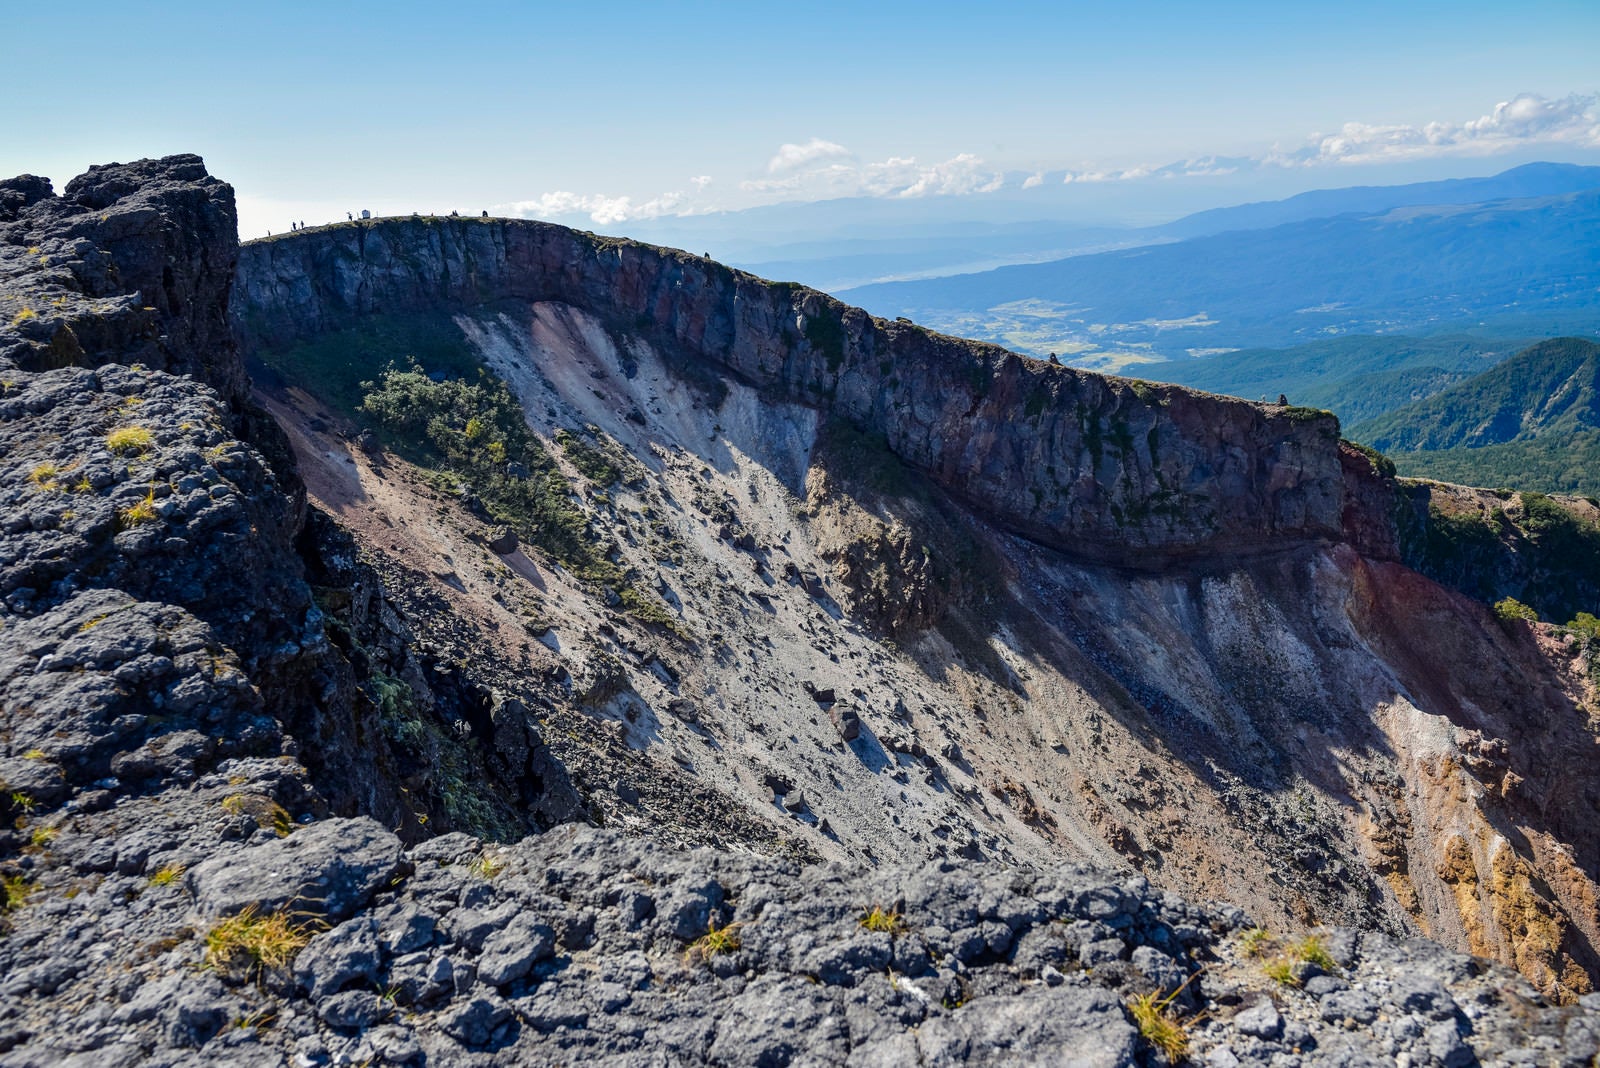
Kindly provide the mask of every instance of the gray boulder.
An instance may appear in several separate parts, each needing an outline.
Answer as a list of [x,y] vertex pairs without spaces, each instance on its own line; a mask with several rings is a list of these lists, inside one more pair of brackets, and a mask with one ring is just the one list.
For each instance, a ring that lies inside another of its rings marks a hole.
[[186,886],[194,896],[196,909],[204,918],[232,915],[252,906],[264,913],[289,906],[311,918],[333,921],[347,918],[370,901],[374,894],[406,871],[400,839],[369,817],[316,822],[280,839],[200,863],[186,875]]
[[1135,1062],[1136,1035],[1117,1000],[1105,990],[1065,986],[1036,987],[1015,997],[992,1000],[931,1019],[916,1032],[921,1064],[932,1067],[961,1064],[1049,1065],[1053,1068],[1118,1068]]

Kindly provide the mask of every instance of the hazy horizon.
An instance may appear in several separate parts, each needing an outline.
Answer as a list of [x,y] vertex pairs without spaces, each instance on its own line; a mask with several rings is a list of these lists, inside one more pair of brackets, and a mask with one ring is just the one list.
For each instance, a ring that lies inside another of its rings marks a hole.
[[59,33],[58,15],[40,8],[11,11],[0,54],[15,83],[33,87],[0,148],[0,172],[45,174],[60,184],[92,164],[192,150],[238,189],[243,237],[370,210],[377,214],[491,210],[626,234],[724,211],[859,198],[897,206],[909,226],[932,220],[1146,225],[1210,207],[1285,197],[1310,189],[1488,175],[1534,159],[1600,164],[1600,87],[1590,45],[1600,37],[1600,7],[1548,0],[1511,10],[1487,3],[1280,5],[1262,3],[1097,5],[1009,3],[969,11],[889,2],[864,10],[824,2],[799,13],[714,3],[673,10],[631,2],[590,9],[475,1],[440,10],[417,2],[328,6],[297,2],[223,12],[188,1],[135,9],[94,0],[74,8],[71,66],[40,43]]

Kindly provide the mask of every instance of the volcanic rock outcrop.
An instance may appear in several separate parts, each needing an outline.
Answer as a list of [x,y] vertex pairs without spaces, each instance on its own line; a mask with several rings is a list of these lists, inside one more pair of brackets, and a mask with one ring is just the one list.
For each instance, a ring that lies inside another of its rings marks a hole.
[[[12,180],[23,192],[0,225],[0,312],[7,325],[0,348],[9,368],[3,395],[7,515],[0,596],[36,628],[4,684],[8,735],[17,739],[0,770],[19,796],[64,795],[52,776],[80,789],[107,777],[156,788],[232,752],[278,753],[284,728],[297,737],[289,747],[324,779],[322,795],[342,813],[366,812],[400,826],[442,805],[394,765],[373,705],[374,657],[353,652],[350,628],[330,639],[309,579],[340,568],[340,543],[306,521],[305,497],[284,432],[248,398],[248,382],[230,334],[228,303],[237,251],[232,189],[208,175],[197,156],[94,169],[68,184],[62,197],[44,196],[34,179]],[[349,574],[340,604],[382,661],[379,680],[410,673],[425,699],[433,698],[406,628],[392,617],[385,631],[372,583]],[[163,640],[123,635],[124,607],[128,624],[142,630],[148,611],[195,630],[183,661]],[[229,702],[279,726],[248,730],[207,699],[211,686],[238,695]],[[56,683],[23,669],[43,656]],[[115,703],[99,708],[82,694],[106,691]],[[117,749],[148,754],[111,768]],[[540,798],[517,799],[530,816]]]
[[[1594,994],[1596,803],[1588,648],[1558,627],[1512,621],[1408,568],[1395,502],[1411,493],[1339,445],[1332,417],[1072,373],[866,317],[798,287],[773,286],[691,257],[534,224],[420,219],[331,228],[244,248],[230,314],[265,383],[253,398],[228,335],[231,195],[193,156],[97,169],[56,198],[39,178],[0,183],[0,441],[7,517],[0,531],[0,1065],[252,1063],[1160,1063],[1160,1019],[1184,1021],[1191,1055],[1215,1063],[1592,1063],[1600,1033]],[[1521,970],[1389,936],[1432,936]],[[1247,906],[1193,906],[1151,882]]]

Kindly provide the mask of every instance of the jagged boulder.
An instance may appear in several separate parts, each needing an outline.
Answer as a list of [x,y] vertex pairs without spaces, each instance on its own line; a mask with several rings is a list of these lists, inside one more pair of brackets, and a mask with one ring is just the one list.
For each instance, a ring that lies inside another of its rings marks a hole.
[[233,915],[251,907],[265,913],[287,907],[308,916],[334,920],[345,919],[367,904],[375,893],[405,871],[400,840],[373,820],[364,818],[317,821],[279,839],[196,865],[186,876],[186,885],[194,896],[196,912],[206,917]]
[[17,324],[9,338],[0,330],[0,356],[26,368],[41,369],[72,363],[91,366],[110,360],[195,376],[215,387],[231,403],[244,401],[249,385],[231,340],[227,298],[238,253],[233,188],[209,175],[198,155],[178,155],[95,167],[68,183],[60,196],[47,195],[48,183],[31,175],[10,181],[0,204],[0,275],[13,275],[27,268],[37,281],[31,293],[8,294],[0,321],[11,321],[25,307],[33,313]]

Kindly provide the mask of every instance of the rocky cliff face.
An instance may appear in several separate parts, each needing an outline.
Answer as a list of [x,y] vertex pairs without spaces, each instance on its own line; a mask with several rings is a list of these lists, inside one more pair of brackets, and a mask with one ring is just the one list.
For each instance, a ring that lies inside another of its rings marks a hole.
[[[1588,647],[1552,631],[1512,627],[1398,564],[1403,559],[1476,596],[1467,576],[1412,558],[1449,526],[1320,415],[1081,374],[869,317],[798,287],[764,283],[691,256],[534,224],[419,218],[328,228],[243,249],[236,309],[245,344],[296,380],[327,381],[332,352],[361,351],[346,380],[415,356],[430,368],[482,365],[511,388],[534,432],[561,452],[581,434],[635,459],[640,473],[617,485],[570,470],[591,531],[622,569],[664,596],[677,637],[665,639],[603,607],[616,593],[547,579],[534,529],[526,598],[509,597],[487,562],[477,584],[450,539],[411,538],[417,560],[449,560],[458,612],[492,599],[512,624],[535,617],[554,670],[572,669],[578,708],[616,724],[628,749],[661,756],[766,819],[786,815],[800,844],[825,855],[1077,856],[1128,863],[1194,893],[1225,895],[1281,923],[1336,919],[1427,933],[1512,963],[1565,997],[1591,989],[1600,919],[1592,911],[1600,794],[1591,775],[1541,775],[1545,760],[1596,744]],[[281,417],[304,424],[314,495],[392,525],[395,505],[354,504],[387,482],[382,470],[309,459],[339,456],[337,440],[313,429],[338,417],[286,401]],[[808,717],[804,684],[849,694],[850,711]],[[886,775],[903,783],[886,810],[860,804]],[[806,757],[842,733],[844,761]],[[887,659],[872,634],[898,643]],[[802,749],[771,744],[774,728]]]
[[1197,554],[1269,551],[1338,532],[1343,498],[1333,417],[1313,411],[1257,405],[1054,367],[991,346],[935,335],[908,323],[880,321],[810,289],[767,282],[698,257],[533,222],[429,218],[323,228],[308,237],[254,242],[244,249],[236,311],[254,345],[280,348],[347,324],[353,317],[400,308],[452,310],[507,301],[577,306],[623,333],[639,336],[701,375],[734,377],[770,395],[815,407],[881,433],[897,456],[1002,524],[1052,546],[1127,564]]
[[[0,297],[0,311],[12,327],[0,356],[27,370],[112,361],[198,377],[220,392],[229,403],[244,399],[249,387],[232,347],[227,310],[237,252],[232,187],[208,175],[199,156],[177,156],[159,160],[95,168],[71,181],[57,197],[46,180],[29,175],[0,182],[0,274],[13,282]],[[22,276],[30,281],[25,289],[13,283]]]
[[[1215,1062],[1589,1063],[1596,1048],[1593,777],[1567,754],[1595,743],[1588,653],[1548,626],[1509,626],[1394,560],[1381,474],[1333,497],[1344,510],[1309,521],[1291,503],[1324,463],[1360,467],[1285,412],[1043,370],[997,356],[971,417],[863,428],[846,393],[877,394],[855,348],[902,336],[910,363],[961,345],[842,314],[846,376],[816,386],[698,350],[697,310],[629,267],[622,292],[656,291],[652,322],[502,290],[552,281],[471,282],[441,244],[382,244],[397,300],[444,261],[447,296],[348,313],[387,271],[332,255],[318,232],[280,253],[313,273],[261,282],[244,256],[242,335],[253,355],[348,385],[410,355],[456,368],[407,378],[385,397],[466,397],[485,407],[433,416],[455,467],[413,463],[292,379],[249,399],[220,321],[194,235],[231,230],[226,191],[183,157],[94,171],[92,201],[114,239],[118,212],[168,221],[109,253],[84,219],[72,253],[106,278],[174,279],[164,305],[140,290],[97,295],[29,250],[88,204],[57,203],[37,179],[2,183],[0,366],[0,818],[0,1066],[88,1063],[840,1063],[1162,1063],[1138,998],[1187,1026],[1193,1056]],[[955,458],[1029,448],[997,399],[1004,382],[1049,382],[1156,428],[1149,466],[1219,502],[1224,471],[1265,473],[1226,498],[1268,510],[1186,527],[1149,510],[1134,553],[1110,541],[1141,461],[1106,459],[1115,422],[1082,422],[1080,469],[1114,481],[1036,531],[1014,499],[1060,473],[1004,473],[991,519]],[[507,471],[496,382],[548,453],[549,469]],[[787,365],[827,359],[830,333],[797,319],[768,346]],[[1278,934],[1250,933],[1237,909],[1188,905],[1133,874],[1244,905]],[[1517,966],[1544,994],[1504,969],[1372,929],[1431,936]],[[106,348],[84,347],[94,316],[37,321],[78,305],[107,308]],[[787,290],[767,298],[798,316],[821,297]],[[566,820],[608,823],[525,838],[525,829]],[[494,512],[520,499],[538,505],[528,522]],[[684,854],[671,841],[736,848]]]
[[7,750],[0,760],[0,778],[29,803],[61,804],[105,781],[147,793],[190,778],[229,755],[295,753],[318,777],[323,801],[342,813],[366,812],[403,826],[439,807],[438,785],[403,799],[403,779],[380,734],[372,689],[374,661],[352,643],[368,641],[394,676],[410,673],[424,701],[433,697],[403,623],[346,628],[332,642],[308,578],[338,570],[359,589],[336,545],[306,526],[305,494],[281,429],[251,403],[227,313],[236,248],[231,188],[209,176],[196,156],[97,168],[68,184],[62,198],[31,177],[7,182],[0,227],[1,360],[6,368],[0,411],[6,482],[0,593],[17,654],[4,680]]

